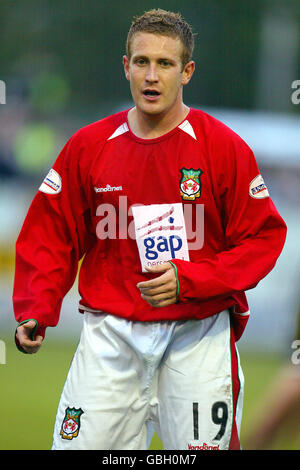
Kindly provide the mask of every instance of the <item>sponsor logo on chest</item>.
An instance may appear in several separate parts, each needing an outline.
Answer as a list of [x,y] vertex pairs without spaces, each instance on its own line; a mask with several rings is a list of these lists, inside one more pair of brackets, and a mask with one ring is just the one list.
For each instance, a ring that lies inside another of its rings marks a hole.
[[181,203],[175,203],[173,204],[162,204],[143,206],[136,206],[132,207],[132,212],[134,219],[136,240],[138,248],[141,263],[142,271],[146,272],[145,266],[149,267],[158,265],[175,258],[189,261],[189,256],[185,222],[182,205]]
[[94,187],[94,189],[96,193],[102,193],[116,191],[122,191],[122,189],[123,189],[121,185],[119,186],[112,186],[108,184],[105,185],[107,186],[101,187]]

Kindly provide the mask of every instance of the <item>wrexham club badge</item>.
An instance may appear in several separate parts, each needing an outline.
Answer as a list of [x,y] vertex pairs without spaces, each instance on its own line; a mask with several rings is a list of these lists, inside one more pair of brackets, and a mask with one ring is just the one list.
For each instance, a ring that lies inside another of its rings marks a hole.
[[182,176],[180,182],[180,192],[183,200],[191,200],[193,201],[201,195],[201,183],[200,178],[203,172],[200,168],[196,170],[192,168],[189,169],[183,168],[180,171]]
[[70,440],[78,436],[79,431],[80,427],[80,418],[83,413],[82,409],[81,408],[77,409],[73,408],[67,408],[65,412],[65,416],[62,425],[61,429],[60,434],[63,439],[67,439]]

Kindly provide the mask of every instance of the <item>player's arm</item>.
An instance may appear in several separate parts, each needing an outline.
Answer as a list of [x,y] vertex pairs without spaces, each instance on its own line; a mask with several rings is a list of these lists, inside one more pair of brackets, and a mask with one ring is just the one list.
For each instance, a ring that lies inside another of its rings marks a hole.
[[[237,139],[231,145],[223,159],[223,165],[219,172],[222,176],[218,181],[220,202],[226,249],[211,257],[203,259],[198,263],[175,259],[171,262],[176,266],[179,289],[178,297],[179,301],[186,302],[197,299],[204,301],[220,297],[231,296],[255,287],[273,268],[283,248],[287,230],[286,225],[274,205],[263,182],[259,176],[260,172],[253,154],[249,148],[241,139]],[[224,151],[220,142],[218,142],[219,147],[214,151],[221,156]]]
[[[15,318],[19,325],[16,332],[16,343],[20,350],[24,352],[29,348],[38,350],[47,327],[56,325],[59,319],[61,305],[64,297],[75,281],[79,260],[87,249],[88,239],[87,230],[85,224],[85,215],[86,207],[79,178],[80,173],[77,164],[76,146],[71,139],[66,145],[55,162],[52,173],[46,177],[34,198],[25,219],[16,243],[15,272],[13,299]],[[34,320],[36,327],[32,328],[33,324],[28,320]]]

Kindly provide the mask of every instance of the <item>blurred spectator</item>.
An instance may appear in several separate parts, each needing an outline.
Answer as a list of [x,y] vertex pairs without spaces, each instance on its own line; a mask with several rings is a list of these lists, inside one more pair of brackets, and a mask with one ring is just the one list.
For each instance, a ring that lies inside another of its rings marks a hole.
[[17,167],[24,176],[31,176],[33,179],[36,175],[40,176],[43,171],[46,171],[56,157],[56,151],[57,139],[55,131],[47,124],[43,124],[31,122],[18,131],[15,137],[15,141],[13,145],[13,150]]
[[[259,417],[256,422],[254,428],[244,442],[244,449],[255,450],[274,450],[279,439],[283,436],[285,440],[290,439],[292,443],[295,438],[300,437],[299,427],[300,411],[300,354],[298,345],[294,360],[291,356],[282,366],[263,397],[254,411],[255,415]],[[300,306],[299,306],[295,336],[293,343],[295,339],[300,340]]]
[[4,177],[17,176],[19,172],[13,149],[16,136],[19,131],[24,125],[24,124],[29,118],[29,110],[25,103],[16,98],[14,101],[2,106],[0,109],[0,173],[1,181]]

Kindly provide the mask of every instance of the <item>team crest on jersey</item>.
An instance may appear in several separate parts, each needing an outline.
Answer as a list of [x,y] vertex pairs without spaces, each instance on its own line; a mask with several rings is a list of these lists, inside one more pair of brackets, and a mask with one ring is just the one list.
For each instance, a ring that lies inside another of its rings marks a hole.
[[65,412],[65,416],[62,424],[60,434],[63,439],[67,439],[70,440],[78,436],[80,428],[80,418],[83,413],[83,411],[80,407],[79,409],[74,408],[70,408],[68,407]]
[[196,170],[192,168],[189,169],[184,168],[180,169],[181,174],[180,185],[180,192],[182,199],[187,200],[191,200],[193,201],[201,195],[201,183],[200,178],[203,172],[200,168]]

